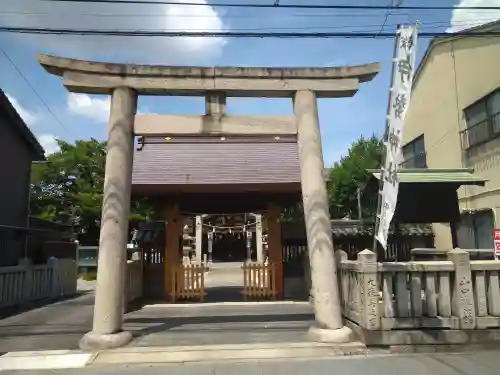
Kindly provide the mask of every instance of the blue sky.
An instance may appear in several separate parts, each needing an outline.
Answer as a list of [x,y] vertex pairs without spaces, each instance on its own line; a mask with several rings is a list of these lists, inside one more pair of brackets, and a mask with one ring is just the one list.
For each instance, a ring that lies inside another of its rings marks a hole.
[[[49,107],[50,112],[6,57],[0,51],[0,86],[6,93],[48,152],[55,151],[54,137],[70,141],[92,137],[105,140],[109,97],[68,94],[58,77],[50,76],[36,62],[36,52],[49,53],[67,57],[119,62],[150,63],[170,65],[239,66],[333,66],[381,62],[381,73],[371,82],[363,85],[354,98],[320,100],[319,111],[323,140],[325,164],[330,165],[345,154],[350,144],[361,135],[367,136],[383,131],[386,110],[393,41],[388,39],[193,39],[42,36],[0,34],[0,45]],[[37,0],[17,0],[0,4],[0,26],[62,27],[112,29],[190,30],[261,31],[380,31],[386,14],[383,10],[376,11],[221,8],[210,7],[210,0],[205,7],[192,7],[165,5],[54,4]],[[399,11],[388,16],[384,31],[393,33],[398,23],[412,23],[419,19],[423,31],[449,31],[461,29],[500,18],[500,11]],[[190,98],[140,97],[139,108],[141,112],[180,114],[201,114],[205,108],[202,98]],[[291,100],[271,99],[233,99],[228,100],[228,113],[233,114],[292,114]],[[292,3],[389,5],[390,0],[296,0]],[[453,0],[405,0],[403,5],[457,5]],[[459,3],[466,6],[500,6],[500,0],[463,0]],[[423,55],[429,41],[421,39],[418,44],[418,60]],[[249,3],[273,3],[275,0],[240,0]],[[293,2],[290,0],[281,0],[282,4]]]

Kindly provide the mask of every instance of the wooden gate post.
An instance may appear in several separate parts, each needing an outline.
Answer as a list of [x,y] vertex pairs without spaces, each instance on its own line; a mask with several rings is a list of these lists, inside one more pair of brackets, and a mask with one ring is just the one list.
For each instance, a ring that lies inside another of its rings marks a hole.
[[283,262],[282,236],[281,232],[280,213],[281,211],[279,206],[273,203],[269,203],[267,212],[268,246],[268,252],[271,263],[274,264],[275,273],[274,274],[276,284],[277,296],[278,299],[284,299],[284,285]]
[[179,238],[182,228],[182,222],[178,204],[170,204],[166,206],[165,215],[165,243],[164,252],[165,250],[164,259],[164,284],[165,298],[167,299],[172,295],[174,286],[172,284],[174,268],[180,264],[180,249]]

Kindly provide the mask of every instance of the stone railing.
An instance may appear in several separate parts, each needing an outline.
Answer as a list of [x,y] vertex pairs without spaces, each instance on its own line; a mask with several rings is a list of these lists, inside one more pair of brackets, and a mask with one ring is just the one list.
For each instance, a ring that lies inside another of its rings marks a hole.
[[143,293],[143,271],[141,259],[127,260],[126,271],[125,298],[125,308],[127,309],[129,303],[134,301],[142,297]]
[[406,262],[390,262],[378,263],[375,254],[367,249],[359,253],[356,261],[348,261],[346,252],[338,251],[337,256],[339,270],[338,274],[343,312],[345,319],[367,344],[387,344],[466,343],[472,339],[469,333],[490,328],[500,328],[500,296],[499,281],[500,261],[470,261],[468,252],[458,249],[447,252],[447,261]]
[[77,290],[76,284],[77,278],[77,269],[75,261],[71,259],[62,259],[50,258],[47,265],[32,265],[28,264],[10,267],[0,267],[0,308],[12,307],[22,305],[34,301],[46,299],[52,299],[75,294]]
[[77,291],[78,268],[76,263],[74,259],[67,258],[61,259],[51,258],[47,263],[56,269],[55,273],[58,279],[54,279],[54,288],[56,292],[56,296],[67,296],[74,295]]

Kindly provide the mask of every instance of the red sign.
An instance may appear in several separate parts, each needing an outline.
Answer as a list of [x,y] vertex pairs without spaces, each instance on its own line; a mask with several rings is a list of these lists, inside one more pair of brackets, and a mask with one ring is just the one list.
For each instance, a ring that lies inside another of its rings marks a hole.
[[495,256],[496,259],[500,259],[500,228],[495,228],[493,231],[494,242]]

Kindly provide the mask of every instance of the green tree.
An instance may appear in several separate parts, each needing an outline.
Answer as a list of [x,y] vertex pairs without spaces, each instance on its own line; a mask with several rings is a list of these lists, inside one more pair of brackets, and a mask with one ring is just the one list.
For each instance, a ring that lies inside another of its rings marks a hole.
[[[372,137],[366,139],[362,136],[351,145],[346,156],[342,157],[330,170],[328,188],[330,211],[332,218],[341,218],[348,216],[356,219],[358,211],[357,194],[357,189],[368,180],[368,175],[365,169],[375,169],[380,168],[382,156],[384,148],[383,141],[375,135],[370,136]],[[374,214],[374,207],[363,207],[364,214]]]
[[285,222],[300,222],[304,220],[303,203],[300,201],[296,203],[295,204],[288,207],[283,207],[281,213],[281,220]]
[[[49,155],[47,163],[34,165],[32,170],[31,191],[31,211],[32,215],[66,224],[73,225],[81,243],[90,245],[98,243],[103,190],[106,149],[106,143],[92,138],[88,140],[77,141],[73,144],[58,140],[60,151]],[[147,220],[155,213],[145,199],[132,201],[130,220]]]

